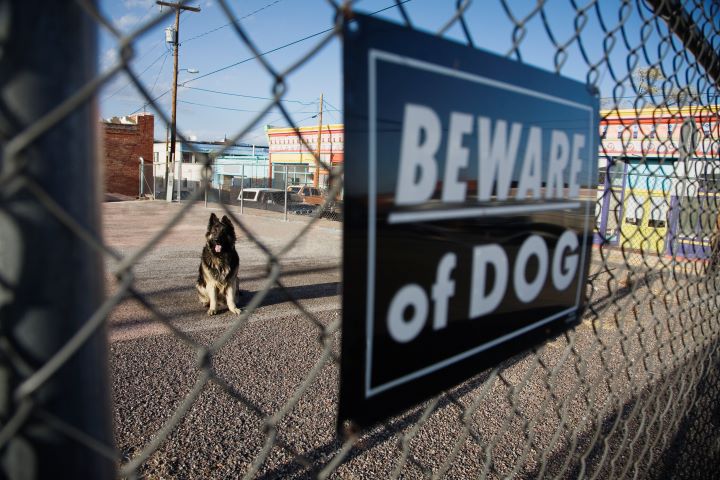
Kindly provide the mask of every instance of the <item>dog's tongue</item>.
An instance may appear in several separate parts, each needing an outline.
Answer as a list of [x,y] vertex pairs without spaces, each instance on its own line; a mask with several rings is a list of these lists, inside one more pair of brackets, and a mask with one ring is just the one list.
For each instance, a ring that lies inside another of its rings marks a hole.
[[220,253],[222,249],[222,246],[218,244],[216,244],[215,247],[215,252]]

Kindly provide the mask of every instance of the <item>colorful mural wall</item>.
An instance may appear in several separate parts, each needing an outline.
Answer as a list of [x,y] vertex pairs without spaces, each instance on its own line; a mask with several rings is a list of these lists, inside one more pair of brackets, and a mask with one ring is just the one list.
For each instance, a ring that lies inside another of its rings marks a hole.
[[[277,182],[284,182],[284,173],[287,169],[295,183],[314,183],[323,188],[327,188],[330,176],[328,170],[319,165],[315,165],[315,155],[318,143],[318,125],[313,126],[299,127],[297,131],[293,128],[286,127],[282,128],[266,127],[270,159],[268,173],[268,177]],[[344,159],[344,126],[340,124],[326,124],[321,126],[320,151],[320,159],[327,165],[334,166],[342,164]],[[310,148],[306,147],[305,142]]]
[[596,211],[595,243],[620,246],[626,249],[690,258],[706,258],[710,253],[714,239],[718,234],[718,210],[720,206],[720,172],[718,122],[718,107],[684,107],[646,110],[639,112],[632,110],[601,111],[598,191]]

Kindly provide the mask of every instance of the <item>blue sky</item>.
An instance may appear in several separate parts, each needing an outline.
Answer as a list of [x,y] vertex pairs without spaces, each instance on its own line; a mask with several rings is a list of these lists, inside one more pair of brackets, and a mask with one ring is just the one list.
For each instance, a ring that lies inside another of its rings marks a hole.
[[[219,4],[213,0],[198,0],[189,3],[202,9],[200,13],[182,13],[180,31],[180,69],[199,69],[198,75],[180,71],[178,97],[178,129],[191,139],[216,140],[232,136],[246,126],[270,100],[272,79],[233,30]],[[260,51],[266,52],[332,27],[334,12],[326,0],[245,0],[229,2],[233,11]],[[318,53],[288,78],[285,106],[299,125],[314,124],[320,93],[325,94],[325,122],[342,122],[341,43],[336,36]],[[548,27],[559,43],[570,41],[575,33],[576,14],[569,0],[549,0],[544,9],[547,26],[539,15],[533,15],[520,44],[521,61],[554,71],[557,49],[549,40]],[[161,96],[157,102],[166,112],[170,111],[173,54],[164,37],[164,28],[173,24],[172,15],[137,39],[132,66],[153,96]],[[465,14],[477,47],[504,55],[511,51],[514,25],[498,1],[475,1]],[[159,14],[159,9],[154,0],[101,0],[100,9],[124,34],[132,31]],[[106,84],[99,96],[100,114],[104,118],[143,111],[144,101],[125,76],[121,75]],[[627,49],[641,44],[643,14],[634,3],[624,22],[624,32],[619,32],[608,59],[615,77],[622,80],[628,73]],[[452,0],[410,0],[405,5],[415,26],[422,30],[436,32],[452,17],[456,2]],[[328,34],[323,34],[268,54],[264,58],[280,71],[294,63],[317,45]],[[602,62],[604,35],[594,7],[589,12],[581,37],[591,63]],[[572,42],[561,70],[562,75],[585,81],[589,69],[576,43]],[[101,70],[109,69],[117,59],[117,40],[101,30],[98,64]],[[243,140],[265,145],[264,124],[288,125],[276,109],[259,121]],[[602,2],[599,8],[607,29],[618,24],[618,2]],[[605,63],[597,70],[602,96],[610,96],[616,81]],[[515,19],[521,19],[533,11],[536,2],[529,0],[508,0]],[[394,5],[394,0],[360,0],[354,5],[358,11],[373,12]],[[644,65],[643,54],[657,59],[657,33],[639,57],[638,64]],[[377,16],[397,22],[401,19],[397,8],[389,8]],[[464,40],[460,26],[456,24],[445,35],[450,38]],[[165,125],[157,120],[154,137],[165,139]]]

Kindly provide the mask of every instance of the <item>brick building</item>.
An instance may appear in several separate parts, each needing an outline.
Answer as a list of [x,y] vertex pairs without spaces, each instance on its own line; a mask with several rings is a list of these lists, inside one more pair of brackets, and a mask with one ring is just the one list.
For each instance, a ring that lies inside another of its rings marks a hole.
[[154,126],[154,116],[150,114],[141,114],[124,117],[115,117],[102,122],[105,192],[136,197],[139,192],[139,160],[141,156],[147,164],[153,161]]

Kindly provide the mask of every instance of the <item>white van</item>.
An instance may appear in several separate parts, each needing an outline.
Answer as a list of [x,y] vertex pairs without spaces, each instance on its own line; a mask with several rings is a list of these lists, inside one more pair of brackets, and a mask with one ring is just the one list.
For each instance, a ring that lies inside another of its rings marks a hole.
[[278,204],[283,205],[285,193],[282,189],[268,188],[244,188],[238,196],[238,200],[242,200],[244,202],[253,202],[259,204]]

